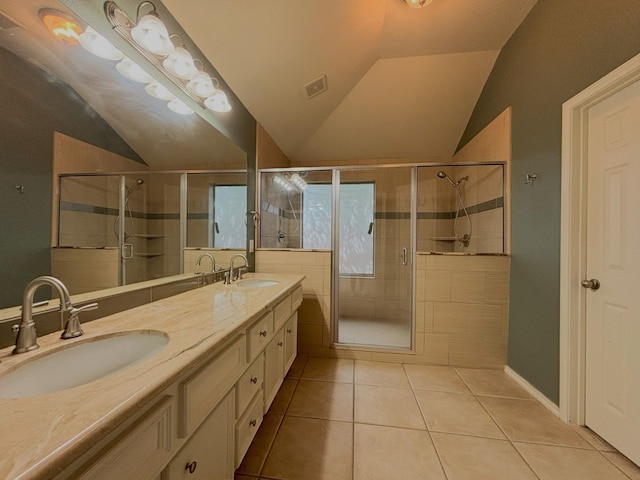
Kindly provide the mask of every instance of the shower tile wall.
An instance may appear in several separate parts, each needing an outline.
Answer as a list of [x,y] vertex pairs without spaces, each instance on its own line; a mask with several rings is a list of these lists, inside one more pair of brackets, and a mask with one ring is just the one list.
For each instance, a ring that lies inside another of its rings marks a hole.
[[[418,254],[416,261],[416,353],[402,354],[328,348],[331,344],[330,318],[331,288],[331,252],[319,252],[258,250],[256,254],[256,272],[288,272],[303,273],[307,276],[303,283],[304,299],[299,311],[299,351],[306,354],[380,361],[501,368],[506,364],[506,351],[508,328],[509,256],[451,256]],[[361,299],[361,307],[370,302],[366,299]]]
[[303,289],[303,302],[298,311],[298,351],[309,354],[329,356],[336,352],[330,348],[332,338],[330,329],[331,315],[331,251],[297,251],[263,250],[256,250],[256,272],[263,273],[301,273],[306,276],[302,283]]
[[147,279],[153,279],[180,273],[180,258],[182,254],[180,247],[180,222],[179,218],[180,206],[180,179],[178,174],[174,175],[158,175],[150,179],[148,188],[147,215],[147,233],[161,237],[146,239],[140,253],[155,254],[159,255],[145,257],[147,266]]
[[[504,218],[502,174],[501,166],[465,166],[444,168],[453,180],[468,176],[469,180],[461,183],[465,205],[469,211],[473,230],[472,239],[467,248],[461,242],[448,239],[454,237],[454,221],[451,217],[457,209],[456,191],[446,179],[441,179],[436,176],[438,167],[419,168],[418,197],[418,219],[417,252],[501,253],[504,251],[503,238]],[[461,236],[468,231],[467,220],[463,213],[458,219],[458,235]]]

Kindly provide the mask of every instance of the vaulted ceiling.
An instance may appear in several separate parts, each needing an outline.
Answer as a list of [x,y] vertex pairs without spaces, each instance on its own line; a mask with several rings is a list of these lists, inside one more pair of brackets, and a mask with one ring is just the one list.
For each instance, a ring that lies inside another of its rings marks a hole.
[[[401,0],[279,0],[247,2],[235,0],[162,0],[167,7],[257,120],[261,123],[289,158],[299,161],[446,156],[453,154],[487,78],[501,49],[535,4],[537,0],[435,0],[424,9],[412,9]],[[328,87],[324,93],[308,99],[304,85],[325,74]]]

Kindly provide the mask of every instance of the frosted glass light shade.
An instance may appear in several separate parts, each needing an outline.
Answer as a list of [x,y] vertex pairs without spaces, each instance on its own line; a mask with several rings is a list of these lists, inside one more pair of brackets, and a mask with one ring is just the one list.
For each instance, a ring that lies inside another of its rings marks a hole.
[[145,91],[152,96],[161,100],[167,101],[172,100],[176,98],[174,94],[170,92],[167,88],[155,80],[152,80],[149,84],[145,86]]
[[166,56],[172,53],[175,49],[175,47],[170,39],[167,29],[163,22],[155,14],[147,14],[140,19],[136,25],[131,31],[131,36],[135,42],[146,50],[154,54],[162,56]]
[[152,77],[148,74],[139,66],[130,59],[128,57],[124,57],[116,66],[116,68],[122,75],[131,80],[136,82],[143,83],[148,83],[152,81]]
[[206,107],[213,111],[222,113],[227,112],[231,110],[231,106],[225,93],[220,89],[216,89],[215,93],[211,96],[206,99],[204,103]]
[[181,100],[177,98],[172,99],[174,100],[169,101],[168,106],[169,109],[176,113],[184,115],[189,115],[194,113],[194,111]]
[[204,98],[208,97],[214,94],[216,90],[214,86],[211,78],[205,71],[200,71],[187,83],[186,87],[189,92],[199,97]]
[[184,80],[189,80],[194,78],[198,73],[197,67],[195,65],[192,57],[187,50],[182,47],[175,47],[174,51],[163,61],[163,65],[167,71],[168,71],[173,75]]
[[94,55],[107,60],[117,61],[124,58],[124,54],[114,46],[105,38],[96,32],[92,27],[88,26],[84,32],[79,37],[79,42],[82,47]]

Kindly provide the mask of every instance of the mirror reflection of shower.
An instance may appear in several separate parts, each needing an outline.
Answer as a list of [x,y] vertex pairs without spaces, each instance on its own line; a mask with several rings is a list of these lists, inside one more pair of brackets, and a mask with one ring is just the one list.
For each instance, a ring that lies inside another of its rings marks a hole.
[[[461,185],[463,181],[469,181],[469,176],[462,177],[454,181],[443,171],[438,171],[437,177],[448,180],[451,185],[456,189],[456,204],[454,221],[453,225],[454,235],[459,242],[465,247],[468,247],[472,236],[472,222],[467,210],[463,197]],[[458,232],[458,219],[461,211],[463,211],[468,223],[468,232],[461,235]]]
[[[132,211],[129,203],[130,197],[139,187],[145,183],[143,178],[137,178],[134,184],[130,186],[125,185],[125,191],[126,189],[124,207],[125,205],[125,228],[126,226],[126,219],[128,216],[130,228],[130,230],[128,233],[126,227],[123,235],[125,242],[133,231],[134,227]],[[117,239],[119,237],[118,232],[118,226],[120,221],[120,217],[119,215],[115,218],[113,227],[114,233]]]

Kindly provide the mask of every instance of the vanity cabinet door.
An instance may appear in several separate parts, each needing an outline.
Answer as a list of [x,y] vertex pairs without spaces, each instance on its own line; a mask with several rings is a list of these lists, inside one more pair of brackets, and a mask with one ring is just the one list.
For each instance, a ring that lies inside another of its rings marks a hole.
[[162,480],[186,479],[191,480],[232,480],[234,473],[233,463],[234,457],[234,418],[235,402],[232,390],[225,398],[205,420],[187,442],[180,452],[175,456],[162,474]]
[[289,319],[285,325],[284,330],[285,343],[284,360],[284,368],[283,372],[285,376],[294,361],[297,354],[297,312],[295,312]]
[[282,383],[284,375],[284,328],[279,330],[269,345],[265,348],[265,365],[264,388],[264,412],[266,412],[270,406]]

